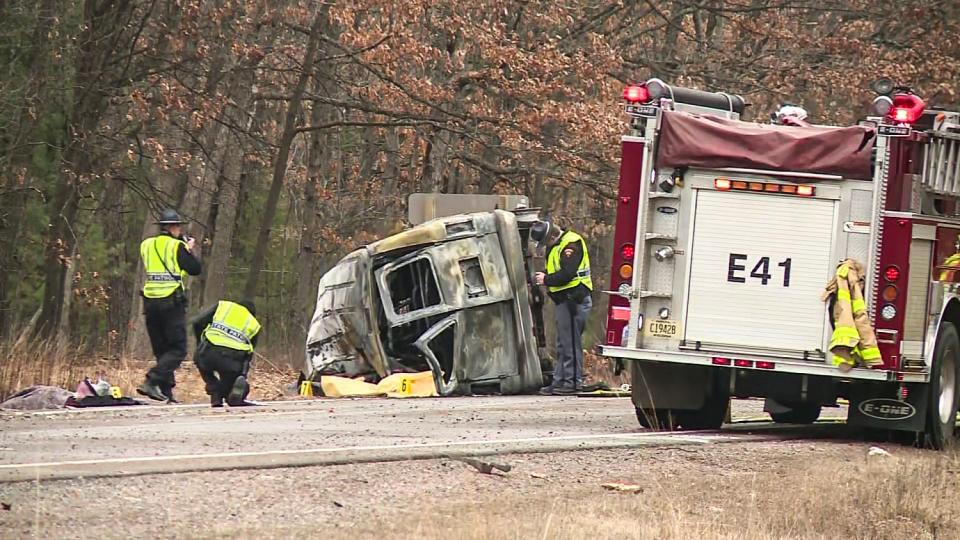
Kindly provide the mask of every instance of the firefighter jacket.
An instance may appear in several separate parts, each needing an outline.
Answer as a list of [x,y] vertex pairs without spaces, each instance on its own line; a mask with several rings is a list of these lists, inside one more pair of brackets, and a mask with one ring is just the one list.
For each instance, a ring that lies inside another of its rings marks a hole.
[[219,301],[216,310],[210,323],[203,332],[203,336],[206,341],[213,345],[246,352],[253,352],[253,339],[261,329],[261,325],[253,315],[242,305],[228,301]]
[[[938,277],[938,281],[942,281],[953,282],[957,281],[957,271],[960,270],[960,253],[957,254],[954,254],[945,259],[941,265],[940,264],[941,270]],[[949,269],[946,267],[952,267]]]
[[582,284],[588,289],[592,291],[593,287],[590,271],[590,262],[585,241],[580,235],[572,231],[565,231],[559,240],[553,245],[548,254],[546,262],[546,271],[548,275],[560,272],[561,268],[561,255],[570,243],[579,243],[582,250],[582,256],[576,272],[568,282],[559,284],[548,284],[548,289],[551,293],[555,293],[576,287]]
[[828,284],[821,299],[825,300],[835,293],[836,299],[832,315],[834,324],[834,330],[830,342],[829,349],[833,355],[833,363],[843,371],[847,371],[855,365],[863,365],[869,367],[880,366],[883,362],[877,344],[876,337],[870,321],[862,291],[864,271],[862,264],[853,259],[847,259],[840,264],[835,275]]

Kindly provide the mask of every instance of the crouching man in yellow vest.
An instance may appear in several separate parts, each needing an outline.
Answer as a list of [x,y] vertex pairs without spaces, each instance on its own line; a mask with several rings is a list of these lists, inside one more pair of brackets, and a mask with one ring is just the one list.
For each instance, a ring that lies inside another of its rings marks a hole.
[[198,315],[191,321],[198,345],[195,357],[195,363],[204,381],[213,407],[222,407],[224,399],[231,406],[254,405],[245,399],[250,390],[247,380],[250,363],[261,327],[255,316],[255,305],[250,300],[240,300],[239,302],[223,301]]
[[585,240],[578,234],[570,230],[565,231],[555,225],[548,218],[531,226],[530,236],[538,245],[548,244],[545,272],[535,273],[536,285],[545,285],[555,305],[554,312],[557,333],[556,338],[557,357],[552,384],[540,389],[541,395],[568,395],[579,391],[583,384],[583,355],[582,336],[592,305],[591,294],[593,287],[590,271],[590,262]]

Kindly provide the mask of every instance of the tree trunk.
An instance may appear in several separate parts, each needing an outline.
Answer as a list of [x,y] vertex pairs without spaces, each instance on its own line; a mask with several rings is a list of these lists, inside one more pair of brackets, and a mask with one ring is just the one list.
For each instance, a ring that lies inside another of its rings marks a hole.
[[329,5],[317,13],[313,22],[304,57],[302,70],[297,85],[289,102],[285,118],[283,131],[274,165],[272,181],[261,224],[245,287],[245,295],[249,298],[254,298],[258,291],[259,275],[263,265],[269,240],[270,229],[275,215],[287,168],[287,163],[292,143],[296,134],[297,120],[306,86],[311,78],[320,35]]
[[[318,220],[318,212],[320,208],[317,198],[317,185],[326,186],[326,172],[324,166],[330,159],[329,142],[329,135],[318,131],[311,132],[308,150],[308,161],[307,180],[304,186],[303,213],[300,248],[296,262],[296,272],[298,279],[296,301],[292,303],[291,320],[302,321],[298,328],[298,335],[293,337],[297,348],[291,345],[289,353],[294,354],[305,342],[310,316],[315,308],[317,282],[314,276],[319,255]],[[325,106],[315,103],[311,112],[311,124],[319,124],[332,117]]]
[[129,233],[124,215],[124,206],[125,186],[123,182],[114,180],[106,188],[99,218],[104,225],[104,234],[108,250],[117,247],[115,257],[112,261],[113,271],[108,274],[107,281],[108,304],[107,311],[107,320],[108,332],[116,331],[121,344],[125,340],[127,331],[126,322],[129,316],[130,300],[132,293],[130,275],[136,266],[125,247]]
[[208,306],[224,298],[228,276],[227,273],[232,247],[238,207],[243,159],[242,147],[235,141],[231,141],[225,152],[217,200],[217,207],[213,238],[210,256],[205,267],[206,280],[201,305]]
[[124,45],[117,37],[134,6],[132,2],[120,0],[103,2],[99,5],[92,0],[86,0],[83,10],[84,20],[77,42],[79,46],[74,83],[74,98],[66,117],[72,119],[67,124],[64,138],[66,142],[50,213],[51,219],[45,257],[45,285],[37,331],[46,338],[56,337],[63,311],[66,289],[65,285],[70,262],[67,254],[75,252],[77,242],[73,230],[78,210],[79,191],[83,183],[90,180],[91,156],[98,150],[92,139],[107,104],[107,95],[101,87],[110,58]]

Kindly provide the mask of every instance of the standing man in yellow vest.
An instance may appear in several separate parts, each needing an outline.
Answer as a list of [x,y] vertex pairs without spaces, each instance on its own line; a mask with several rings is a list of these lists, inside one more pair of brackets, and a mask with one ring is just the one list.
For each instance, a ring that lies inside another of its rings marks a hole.
[[175,385],[174,373],[187,355],[186,316],[187,297],[183,281],[187,274],[195,276],[201,273],[201,265],[194,253],[195,239],[191,237],[185,238],[181,236],[181,225],[185,223],[176,211],[169,209],[163,211],[157,223],[162,227],[159,235],[145,239],[141,244],[140,251],[146,275],[143,291],[146,327],[157,364],[146,374],[146,381],[137,388],[137,392],[158,401],[177,402],[172,390]]
[[545,285],[555,305],[554,314],[556,325],[557,358],[552,384],[541,388],[540,393],[544,395],[567,395],[575,393],[582,387],[583,351],[581,339],[592,304],[591,294],[593,287],[590,271],[590,263],[586,243],[580,235],[572,231],[564,231],[547,218],[532,225],[530,236],[539,245],[547,244],[546,271],[535,273],[536,285]]
[[206,385],[206,391],[210,397],[212,407],[222,407],[224,399],[231,406],[243,406],[253,404],[245,400],[249,390],[247,378],[251,358],[262,326],[255,317],[255,304],[247,299],[238,302],[219,301],[217,305],[196,316],[191,321],[198,345],[195,357],[195,363]]

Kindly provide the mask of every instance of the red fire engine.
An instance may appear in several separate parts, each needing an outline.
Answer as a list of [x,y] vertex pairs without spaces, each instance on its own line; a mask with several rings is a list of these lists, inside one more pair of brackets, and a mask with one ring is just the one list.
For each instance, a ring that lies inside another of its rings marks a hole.
[[[952,438],[958,408],[960,297],[958,290],[960,247],[960,113],[927,109],[923,100],[907,88],[878,80],[873,116],[851,127],[813,126],[789,110],[768,125],[739,121],[746,103],[739,96],[674,87],[654,78],[623,93],[632,133],[623,137],[610,298],[603,355],[629,362],[638,421],[649,428],[719,429],[731,398],[766,397],[765,408],[776,422],[813,423],[824,406],[837,406],[838,397],[849,400],[848,423],[918,433],[928,445],[941,449]],[[858,366],[845,373],[835,366],[829,349],[833,327],[830,303],[820,299],[825,286],[845,259],[855,259],[865,266],[864,294],[883,363],[873,368]]]

